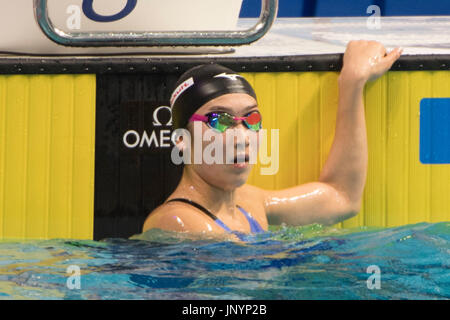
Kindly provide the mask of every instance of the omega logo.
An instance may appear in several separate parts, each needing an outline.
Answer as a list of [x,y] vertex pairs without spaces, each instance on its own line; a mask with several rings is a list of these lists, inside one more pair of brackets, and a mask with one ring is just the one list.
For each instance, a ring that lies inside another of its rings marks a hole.
[[158,118],[158,112],[162,109],[166,109],[170,112],[170,116],[171,114],[169,121],[164,125],[167,126],[171,126],[172,124],[172,117],[171,108],[167,106],[161,106],[157,108],[156,108],[153,113],[153,125],[156,126],[162,126],[162,125]]
[[[157,131],[153,130],[149,135],[145,129],[141,134],[135,130],[127,130],[123,136],[123,142],[126,147],[131,149],[138,148],[148,147],[163,148],[167,148],[171,147],[171,130],[163,129]],[[154,127],[160,127],[164,126],[168,127],[172,126],[172,117],[171,108],[167,106],[160,106],[154,110],[153,115],[153,121],[152,123]],[[165,123],[161,123],[158,117],[162,109],[166,109],[170,112],[170,116],[169,120]]]

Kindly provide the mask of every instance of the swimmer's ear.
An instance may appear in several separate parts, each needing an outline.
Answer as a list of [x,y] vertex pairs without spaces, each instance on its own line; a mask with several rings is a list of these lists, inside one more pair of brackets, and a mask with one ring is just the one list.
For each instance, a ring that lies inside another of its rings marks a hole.
[[186,150],[186,142],[184,138],[183,140],[183,135],[182,135],[176,138],[175,145],[178,150],[179,150],[182,155],[185,150]]
[[182,153],[186,152],[190,148],[191,142],[191,138],[190,134],[188,130],[183,128],[184,129],[176,129],[173,134],[172,137],[172,141],[174,144],[175,148],[179,150],[181,154]]

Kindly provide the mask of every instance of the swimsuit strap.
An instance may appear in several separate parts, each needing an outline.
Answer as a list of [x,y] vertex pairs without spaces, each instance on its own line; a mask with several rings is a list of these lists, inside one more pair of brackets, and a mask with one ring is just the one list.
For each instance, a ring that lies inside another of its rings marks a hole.
[[[167,201],[168,202],[172,202],[177,201],[186,203],[191,205],[197,208],[206,214],[211,218],[220,226],[228,232],[233,233],[238,232],[232,230],[227,226],[217,217],[207,209],[199,204],[193,201],[183,198],[175,198]],[[255,219],[250,216],[243,208],[237,205],[236,205],[238,208],[244,215],[249,223],[251,230],[252,233],[261,232],[265,231],[264,230]]]
[[191,205],[197,208],[202,211],[210,217],[215,221],[219,219],[212,213],[210,211],[199,204],[193,201],[183,198],[175,198],[167,201],[168,202],[172,202],[177,201],[186,203]]
[[238,205],[237,204],[238,209],[242,212],[247,219],[250,225],[251,231],[252,233],[263,232],[264,230],[256,220],[251,216],[250,216],[248,212]]

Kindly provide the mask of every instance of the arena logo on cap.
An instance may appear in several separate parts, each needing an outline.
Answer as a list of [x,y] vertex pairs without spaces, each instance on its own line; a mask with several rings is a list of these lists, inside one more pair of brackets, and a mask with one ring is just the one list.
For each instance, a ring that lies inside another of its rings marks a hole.
[[194,79],[191,77],[178,86],[174,91],[171,97],[170,102],[171,106],[173,106],[175,102],[181,93],[182,93],[194,84]]

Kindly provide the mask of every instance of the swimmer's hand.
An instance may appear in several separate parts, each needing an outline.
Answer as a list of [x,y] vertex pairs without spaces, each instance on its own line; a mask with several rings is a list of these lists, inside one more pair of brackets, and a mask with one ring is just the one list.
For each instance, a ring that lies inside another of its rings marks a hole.
[[356,41],[350,41],[347,46],[343,59],[343,65],[340,76],[341,81],[355,83],[363,86],[368,81],[374,80],[381,76],[390,69],[393,64],[400,56],[402,52],[402,48],[396,48],[388,53],[383,45],[376,41],[369,41],[360,40]]
[[344,56],[343,66],[338,79],[339,97],[334,140],[326,161],[319,176],[318,180],[301,185],[281,190],[269,191],[265,192],[266,213],[270,224],[306,225],[313,223],[318,223],[324,225],[332,225],[354,216],[361,210],[362,198],[367,174],[368,160],[368,152],[364,108],[364,98],[363,87],[367,81],[374,80],[384,74],[401,55],[401,49],[396,49],[387,54],[385,48],[381,43],[373,41],[349,41]]

